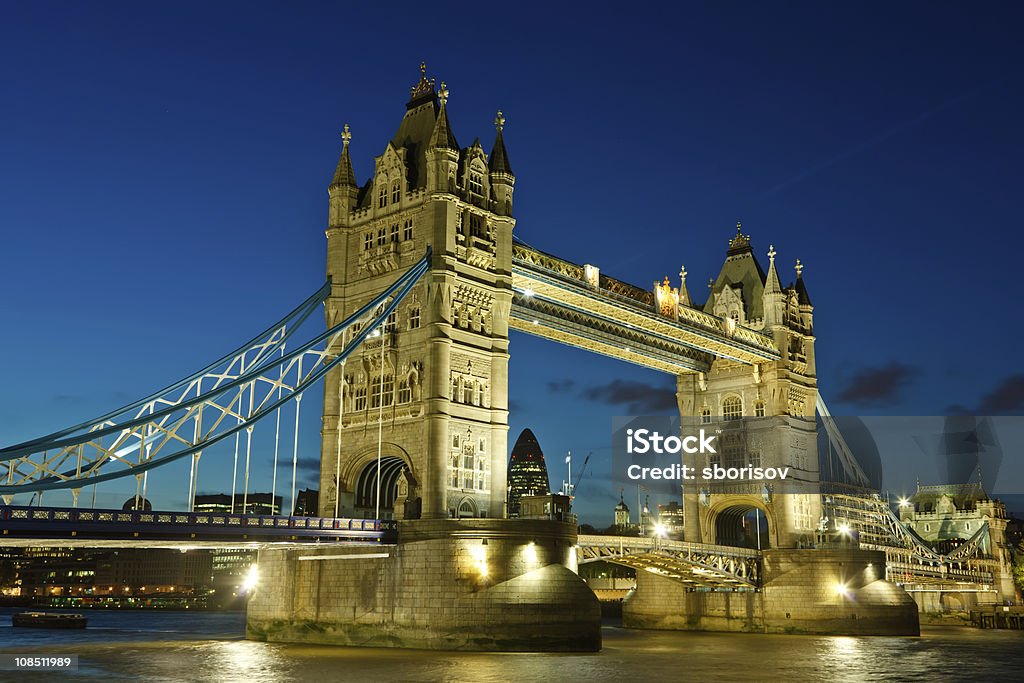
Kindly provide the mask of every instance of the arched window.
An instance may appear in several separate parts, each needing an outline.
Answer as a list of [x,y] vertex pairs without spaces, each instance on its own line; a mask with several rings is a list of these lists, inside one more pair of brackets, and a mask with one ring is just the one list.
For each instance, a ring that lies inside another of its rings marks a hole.
[[722,412],[723,418],[728,420],[733,419],[739,419],[742,415],[742,402],[739,396],[730,396],[723,400],[722,407]]
[[400,182],[397,180],[392,183],[391,200],[392,203],[395,204],[399,203],[401,196],[400,186]]
[[755,417],[765,417],[765,406],[764,401],[759,400],[755,404]]
[[379,208],[384,208],[387,204],[387,187],[385,182],[381,182],[378,192],[378,204]]
[[701,424],[707,424],[711,422],[711,413],[710,408],[704,407],[701,413]]

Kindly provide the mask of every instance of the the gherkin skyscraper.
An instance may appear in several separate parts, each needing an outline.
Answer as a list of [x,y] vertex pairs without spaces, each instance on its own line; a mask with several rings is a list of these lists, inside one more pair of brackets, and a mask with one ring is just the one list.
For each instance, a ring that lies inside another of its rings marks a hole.
[[543,453],[535,436],[530,429],[524,429],[519,436],[512,450],[507,472],[508,490],[507,508],[509,517],[519,516],[520,500],[522,496],[546,494],[550,492],[548,473]]

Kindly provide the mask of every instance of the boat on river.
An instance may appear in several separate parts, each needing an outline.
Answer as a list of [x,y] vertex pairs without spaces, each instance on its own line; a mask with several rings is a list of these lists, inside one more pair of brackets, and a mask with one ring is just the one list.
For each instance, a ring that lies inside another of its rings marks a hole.
[[12,626],[18,627],[65,629],[82,629],[86,627],[87,619],[84,615],[72,613],[37,612],[28,611],[16,613],[12,616]]

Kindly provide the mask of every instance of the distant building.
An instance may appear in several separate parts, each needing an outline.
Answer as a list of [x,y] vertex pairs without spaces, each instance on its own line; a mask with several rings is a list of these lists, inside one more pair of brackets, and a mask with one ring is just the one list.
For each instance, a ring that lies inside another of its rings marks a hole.
[[674,501],[670,503],[658,505],[658,523],[662,525],[667,536],[673,538],[682,538],[683,532],[683,507],[677,502]]
[[564,521],[576,522],[576,517],[571,511],[571,497],[562,494],[549,493],[541,495],[522,496],[519,501],[520,505],[519,518],[524,519],[550,519]]
[[318,516],[319,502],[319,490],[307,488],[297,493],[296,497],[294,510],[292,512],[292,516]]
[[195,512],[250,514],[279,515],[281,512],[282,496],[273,496],[269,493],[250,493],[246,495],[237,492],[234,497],[234,506],[230,494],[222,494],[195,495],[193,508]]
[[133,510],[144,511],[152,511],[152,505],[147,499],[140,497],[135,497],[133,496],[124,502],[122,506],[122,511],[129,511]]
[[614,525],[617,531],[622,532],[628,531],[631,526],[630,519],[630,511],[624,500],[622,493],[620,491],[620,502],[615,506],[614,513]]
[[535,436],[530,429],[524,429],[519,436],[512,450],[507,473],[508,487],[507,508],[509,517],[518,517],[520,512],[520,499],[524,496],[544,495],[550,493],[549,477],[543,453]]
[[1004,503],[989,497],[982,484],[977,483],[917,486],[915,494],[899,508],[900,520],[939,553],[948,554],[960,545],[976,537],[984,555],[996,560],[996,587],[1002,600],[1013,599],[1015,594],[1012,576],[1012,547],[1007,538],[1008,520]]

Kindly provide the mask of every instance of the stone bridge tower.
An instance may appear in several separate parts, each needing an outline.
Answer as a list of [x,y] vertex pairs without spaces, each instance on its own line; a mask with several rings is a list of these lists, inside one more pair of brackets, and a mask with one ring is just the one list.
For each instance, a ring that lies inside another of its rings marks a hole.
[[[447,110],[448,90],[443,82],[438,89],[421,64],[420,82],[413,86],[398,130],[375,159],[373,176],[359,186],[350,158],[350,133],[346,124],[341,157],[330,185],[327,270],[333,285],[326,312],[328,325],[335,324],[373,298],[422,257],[429,245],[433,250],[431,269],[390,318],[382,335],[367,340],[359,350],[325,378],[320,473],[320,514],[373,516],[376,501],[378,448],[380,448],[380,516],[401,518],[503,517],[506,496],[508,320],[512,297],[511,265],[513,176],[503,138],[504,117],[498,111],[496,140],[488,156],[478,139],[466,148],[458,145]],[[383,420],[378,447],[378,417]]]
[[677,380],[677,401],[684,424],[703,423],[722,429],[719,454],[707,457],[697,465],[791,467],[790,479],[784,484],[731,483],[708,486],[683,486],[685,538],[697,542],[792,547],[813,543],[821,514],[815,420],[817,393],[814,346],[813,309],[802,275],[802,266],[797,259],[795,283],[783,288],[776,268],[774,247],[770,248],[768,271],[764,272],[740,223],[717,279],[712,282],[704,311],[724,318],[727,325],[742,325],[771,335],[782,358],[749,366],[724,358],[714,358],[708,373],[680,375]]

